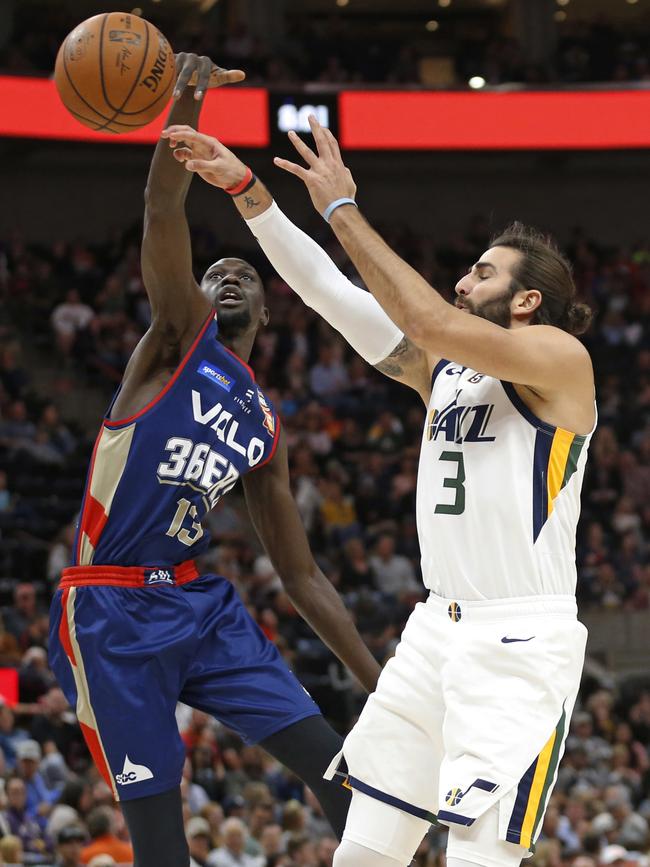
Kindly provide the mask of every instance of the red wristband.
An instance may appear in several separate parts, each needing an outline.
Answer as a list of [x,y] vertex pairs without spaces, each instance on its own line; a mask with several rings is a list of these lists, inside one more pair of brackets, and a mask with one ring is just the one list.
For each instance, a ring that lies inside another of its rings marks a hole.
[[235,196],[244,191],[244,190],[253,178],[253,173],[250,167],[247,167],[245,175],[241,182],[234,186],[229,188],[225,188],[224,191],[230,195]]

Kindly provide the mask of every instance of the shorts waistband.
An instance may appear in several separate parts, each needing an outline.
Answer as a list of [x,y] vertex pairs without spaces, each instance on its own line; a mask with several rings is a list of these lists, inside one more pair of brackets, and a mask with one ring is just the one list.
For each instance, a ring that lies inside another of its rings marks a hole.
[[486,622],[512,617],[533,616],[555,616],[577,618],[577,605],[575,597],[566,595],[552,595],[517,597],[501,599],[477,600],[459,600],[449,599],[430,593],[425,605],[437,616],[442,616],[455,622],[477,622],[481,621]]
[[126,567],[106,565],[73,566],[63,570],[59,588],[99,585],[108,586],[131,587],[140,587],[165,585],[181,585],[191,582],[200,576],[193,559],[174,566],[142,566]]

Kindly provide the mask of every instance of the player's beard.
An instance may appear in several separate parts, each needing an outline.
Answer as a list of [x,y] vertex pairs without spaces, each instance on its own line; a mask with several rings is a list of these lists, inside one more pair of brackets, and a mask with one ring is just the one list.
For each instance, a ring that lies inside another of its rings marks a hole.
[[470,298],[464,298],[463,303],[469,310],[471,314],[478,316],[505,328],[509,328],[511,324],[511,311],[510,307],[513,296],[513,294],[509,288],[502,295],[479,304],[474,304]]
[[251,324],[251,314],[248,308],[236,311],[223,310],[219,312],[217,317],[219,332],[226,337],[234,337],[248,330]]

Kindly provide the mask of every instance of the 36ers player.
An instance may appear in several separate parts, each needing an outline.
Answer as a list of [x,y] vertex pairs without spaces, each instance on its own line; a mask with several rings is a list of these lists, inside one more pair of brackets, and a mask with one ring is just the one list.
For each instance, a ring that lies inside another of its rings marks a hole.
[[[349,802],[346,790],[319,778],[341,741],[251,618],[228,580],[216,575],[199,575],[193,561],[209,544],[201,522],[211,508],[241,477],[253,522],[297,609],[369,690],[374,687],[379,667],[362,643],[341,600],[313,560],[289,486],[287,452],[279,420],[247,364],[257,330],[269,320],[260,278],[248,263],[224,258],[209,268],[199,287],[194,278],[184,203],[192,176],[173,158],[165,142],[157,144],[147,185],[142,271],[152,308],[152,325],[135,350],[96,441],[85,490],[72,567],[66,570],[52,604],[50,654],[54,672],[76,712],[97,766],[124,808],[139,867],[181,867],[189,863],[179,786],[185,753],[174,719],[178,699],[214,715],[249,742],[258,742],[312,786],[337,832],[341,833]],[[170,120],[196,122],[212,68],[209,59],[180,54],[176,100]],[[241,79],[244,74],[212,70],[212,86]],[[185,86],[196,72],[196,89]]]
[[[543,235],[517,224],[500,234],[456,286],[456,310],[388,247],[360,214],[354,202],[355,186],[332,134],[311,119],[317,155],[293,133],[292,140],[309,169],[277,158],[276,163],[304,180],[316,208],[330,224],[373,294],[363,291],[343,276],[325,252],[286,218],[259,180],[236,205],[279,274],[378,370],[416,389],[427,406],[418,473],[417,518],[424,582],[431,595],[412,612],[394,656],[388,663],[342,750],[353,795],[343,840],[334,857],[334,867],[406,867],[432,820],[448,824],[447,867],[515,867],[534,846],[553,785],[580,679],[587,631],[576,619],[575,535],[588,443],[595,424],[593,373],[588,353],[576,337],[588,325],[590,310],[577,302],[569,265]],[[177,157],[211,184],[222,188],[246,176],[246,167],[217,140],[187,128],[174,127],[163,132],[172,142],[185,142]],[[336,756],[326,775],[335,775],[341,756]]]

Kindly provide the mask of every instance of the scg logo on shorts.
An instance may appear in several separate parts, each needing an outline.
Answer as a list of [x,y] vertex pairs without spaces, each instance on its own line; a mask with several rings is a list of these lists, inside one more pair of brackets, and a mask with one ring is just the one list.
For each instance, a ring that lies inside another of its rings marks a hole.
[[139,765],[132,762],[126,754],[122,772],[116,775],[115,779],[118,784],[123,786],[147,780],[153,778],[153,772],[147,767],[143,765]]

